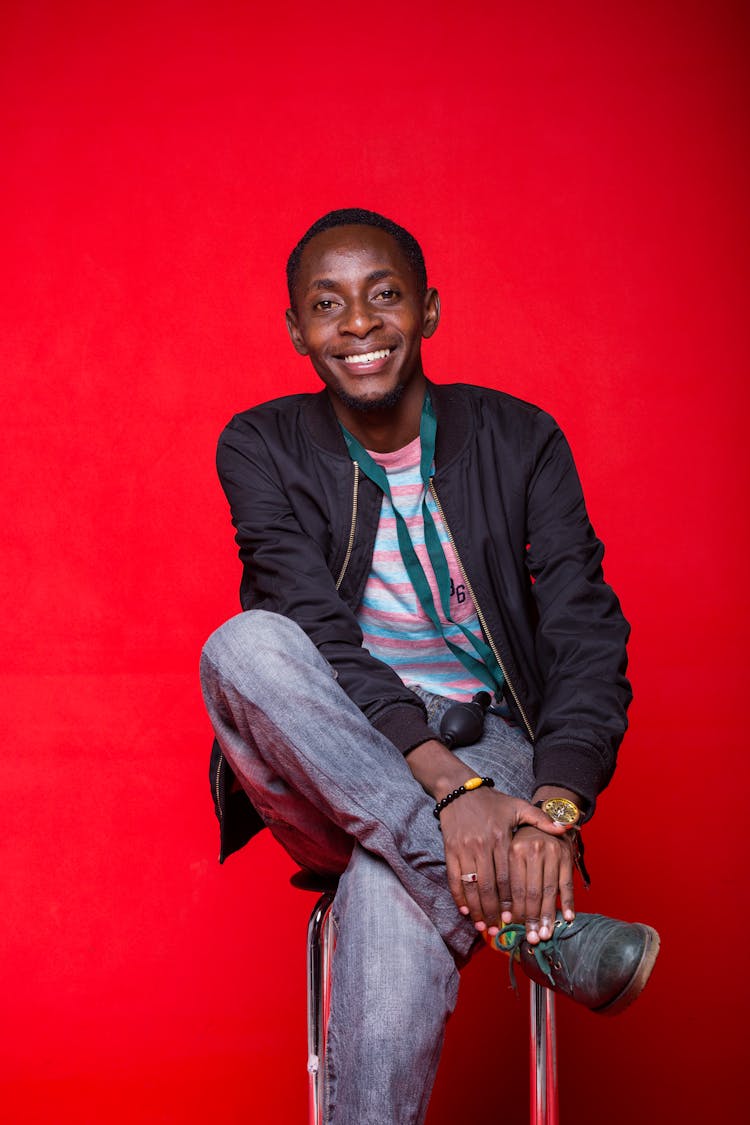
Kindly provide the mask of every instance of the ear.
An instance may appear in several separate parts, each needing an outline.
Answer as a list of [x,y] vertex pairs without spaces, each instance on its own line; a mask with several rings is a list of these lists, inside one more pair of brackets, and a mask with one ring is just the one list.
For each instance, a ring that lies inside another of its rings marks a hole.
[[440,319],[440,300],[438,292],[435,288],[428,288],[425,294],[424,303],[422,334],[424,338],[428,338],[432,336],[437,329]]
[[308,355],[308,349],[305,344],[298,322],[295,312],[291,308],[286,310],[286,323],[291,341],[295,349],[299,354],[304,356]]

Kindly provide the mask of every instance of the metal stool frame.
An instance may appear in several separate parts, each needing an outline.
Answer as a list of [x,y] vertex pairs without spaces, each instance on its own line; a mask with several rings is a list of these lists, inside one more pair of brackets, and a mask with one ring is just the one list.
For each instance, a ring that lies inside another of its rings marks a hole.
[[[309,1125],[322,1125],[323,1101],[322,1067],[325,1055],[326,1035],[330,1002],[331,964],[335,938],[331,914],[334,893],[326,890],[317,901],[310,916],[307,934],[307,1011],[309,1098]],[[553,992],[531,981],[530,987],[530,1125],[559,1125],[556,1046],[555,999]]]
[[309,1078],[309,1125],[321,1125],[323,1118],[323,1095],[322,1066],[324,1058],[330,1001],[331,965],[335,939],[331,911],[334,895],[334,891],[326,891],[320,896],[312,910],[308,924],[307,937],[307,1032],[308,1054],[307,1067]]

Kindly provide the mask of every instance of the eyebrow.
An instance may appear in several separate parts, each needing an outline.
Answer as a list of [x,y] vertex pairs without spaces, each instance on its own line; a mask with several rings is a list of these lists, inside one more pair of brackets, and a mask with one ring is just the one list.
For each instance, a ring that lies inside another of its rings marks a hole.
[[[338,289],[338,284],[335,280],[328,278],[321,278],[313,281],[310,285],[308,291],[316,290]],[[371,284],[389,277],[395,276],[394,270],[384,268],[373,271],[365,278],[366,283]]]

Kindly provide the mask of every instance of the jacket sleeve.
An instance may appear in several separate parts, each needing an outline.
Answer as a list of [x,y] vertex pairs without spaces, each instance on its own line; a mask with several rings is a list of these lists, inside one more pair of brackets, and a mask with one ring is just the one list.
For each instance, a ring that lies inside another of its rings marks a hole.
[[[320,544],[302,524],[304,502],[297,512],[289,491],[299,492],[283,483],[258,427],[229,425],[220,437],[217,454],[218,475],[230,506],[244,572],[241,599],[243,610],[262,609],[283,615],[299,625],[331,665],[342,688],[376,727],[404,753],[436,735],[427,724],[425,707],[389,666],[374,658],[362,644],[362,634],[354,613],[340,596]],[[310,481],[305,486],[309,492],[315,487]]]
[[626,676],[626,644],[630,631],[615,594],[604,580],[602,565],[604,550],[589,521],[580,484],[568,444],[558,427],[554,427],[537,456],[527,494],[528,567],[533,580],[533,597],[539,614],[534,646],[543,684],[542,703],[536,727],[535,772],[538,784],[563,785],[581,793],[592,811],[597,794],[608,784],[614,770],[618,748],[627,727],[626,711],[632,696]]

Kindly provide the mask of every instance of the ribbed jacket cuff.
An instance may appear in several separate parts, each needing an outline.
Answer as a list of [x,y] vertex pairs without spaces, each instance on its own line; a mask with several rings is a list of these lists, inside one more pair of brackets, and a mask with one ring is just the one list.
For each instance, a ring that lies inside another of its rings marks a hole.
[[432,739],[439,739],[439,735],[427,724],[424,716],[418,708],[406,705],[392,708],[377,718],[373,725],[395,745],[404,755],[421,744]]
[[609,781],[600,756],[595,748],[587,744],[574,744],[570,743],[546,745],[542,741],[535,746],[534,768],[535,780],[538,787],[548,785],[566,788],[580,795],[586,803],[586,812],[585,819],[590,819],[595,807],[597,797]]

